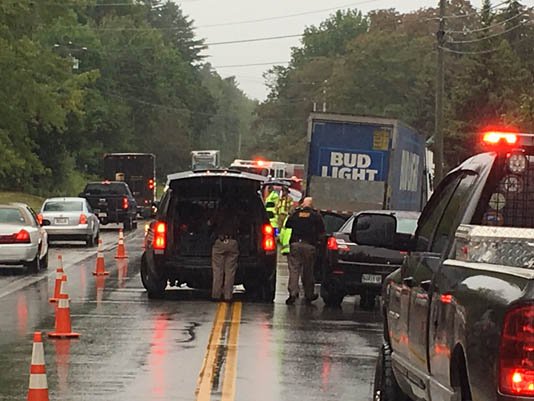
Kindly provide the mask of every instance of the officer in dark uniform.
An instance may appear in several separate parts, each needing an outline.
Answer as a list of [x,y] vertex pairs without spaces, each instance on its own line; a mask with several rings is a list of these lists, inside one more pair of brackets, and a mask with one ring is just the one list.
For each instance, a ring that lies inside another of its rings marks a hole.
[[232,301],[233,288],[238,265],[239,249],[238,243],[239,223],[236,210],[227,203],[216,214],[213,223],[213,231],[215,239],[212,249],[212,273],[213,277],[212,286],[212,300],[218,301],[221,300],[228,302]]
[[294,304],[299,294],[299,277],[302,277],[302,282],[304,289],[306,303],[310,303],[316,300],[318,297],[314,290],[315,282],[313,269],[315,261],[316,249],[320,243],[325,234],[325,229],[324,222],[321,215],[317,211],[313,209],[313,202],[311,196],[303,199],[301,207],[297,208],[287,220],[286,227],[292,230],[290,242],[290,251],[288,260],[289,270],[289,280],[288,285],[289,297],[285,303],[289,305]]

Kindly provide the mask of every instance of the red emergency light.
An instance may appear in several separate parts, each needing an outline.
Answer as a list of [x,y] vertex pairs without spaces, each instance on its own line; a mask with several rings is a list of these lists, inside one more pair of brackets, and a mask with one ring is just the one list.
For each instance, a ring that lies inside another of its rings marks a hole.
[[491,145],[496,145],[502,143],[508,144],[509,145],[513,145],[517,143],[518,137],[516,133],[506,132],[491,131],[484,133],[483,138],[483,143]]

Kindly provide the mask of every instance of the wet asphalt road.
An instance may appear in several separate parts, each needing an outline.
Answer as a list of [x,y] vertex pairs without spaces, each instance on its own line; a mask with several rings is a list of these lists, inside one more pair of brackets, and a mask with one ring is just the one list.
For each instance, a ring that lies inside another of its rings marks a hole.
[[58,253],[62,254],[68,281],[73,329],[82,334],[78,340],[44,340],[50,400],[75,401],[195,400],[250,401],[321,401],[370,400],[375,359],[380,342],[381,326],[378,310],[365,312],[354,306],[354,298],[346,298],[341,309],[327,309],[319,299],[314,307],[302,304],[286,307],[287,266],[280,262],[276,298],[274,305],[248,303],[245,295],[237,296],[241,301],[229,305],[212,303],[207,300],[208,294],[185,289],[169,290],[165,300],[148,300],[138,277],[143,233],[141,229],[127,236],[126,245],[129,257],[126,261],[114,260],[117,231],[108,229],[103,233],[106,267],[111,275],[96,279],[93,274],[97,250],[75,245],[52,247],[49,269],[34,277],[11,271],[0,271],[0,400],[24,400],[27,393],[33,330],[47,332],[54,328],[54,306],[47,301],[53,290]]

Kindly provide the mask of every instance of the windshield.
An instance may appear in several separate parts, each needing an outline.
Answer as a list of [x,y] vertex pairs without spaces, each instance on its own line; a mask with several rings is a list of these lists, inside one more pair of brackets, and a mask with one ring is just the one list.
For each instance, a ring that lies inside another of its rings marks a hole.
[[[397,217],[397,233],[402,234],[414,234],[417,226],[417,219],[401,218]],[[354,220],[354,216],[352,216],[343,226],[340,230],[341,233],[347,234],[351,233]]]
[[77,212],[83,210],[83,203],[80,201],[51,201],[46,203],[43,207],[43,212]]
[[19,209],[15,208],[0,208],[0,223],[9,224],[17,224],[22,225],[27,223],[22,213]]
[[95,184],[88,184],[84,192],[89,195],[100,195],[104,194],[121,195],[127,195],[126,187],[124,184],[114,183],[105,184],[103,183],[97,183]]
[[416,230],[418,220],[416,219],[397,218],[397,233],[404,234],[414,234]]

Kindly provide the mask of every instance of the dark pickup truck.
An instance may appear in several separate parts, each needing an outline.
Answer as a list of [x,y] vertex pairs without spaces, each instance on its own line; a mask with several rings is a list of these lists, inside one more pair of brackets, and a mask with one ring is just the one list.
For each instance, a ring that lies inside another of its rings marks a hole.
[[[409,252],[400,268],[386,278],[382,293],[382,309],[384,321],[384,338],[375,373],[374,400],[491,401],[534,400],[534,229],[534,135],[491,132],[484,136],[484,141],[492,146],[493,151],[472,157],[446,176],[437,188],[420,216],[414,237],[405,249]],[[357,230],[356,237],[358,243],[395,249],[395,216],[377,215],[372,218],[373,232]]]
[[121,181],[104,181],[102,182],[91,182],[87,184],[84,190],[79,196],[85,198],[91,207],[93,212],[99,219],[102,225],[110,223],[123,223],[124,229],[129,230],[137,228],[137,205],[134,197],[126,183]]

